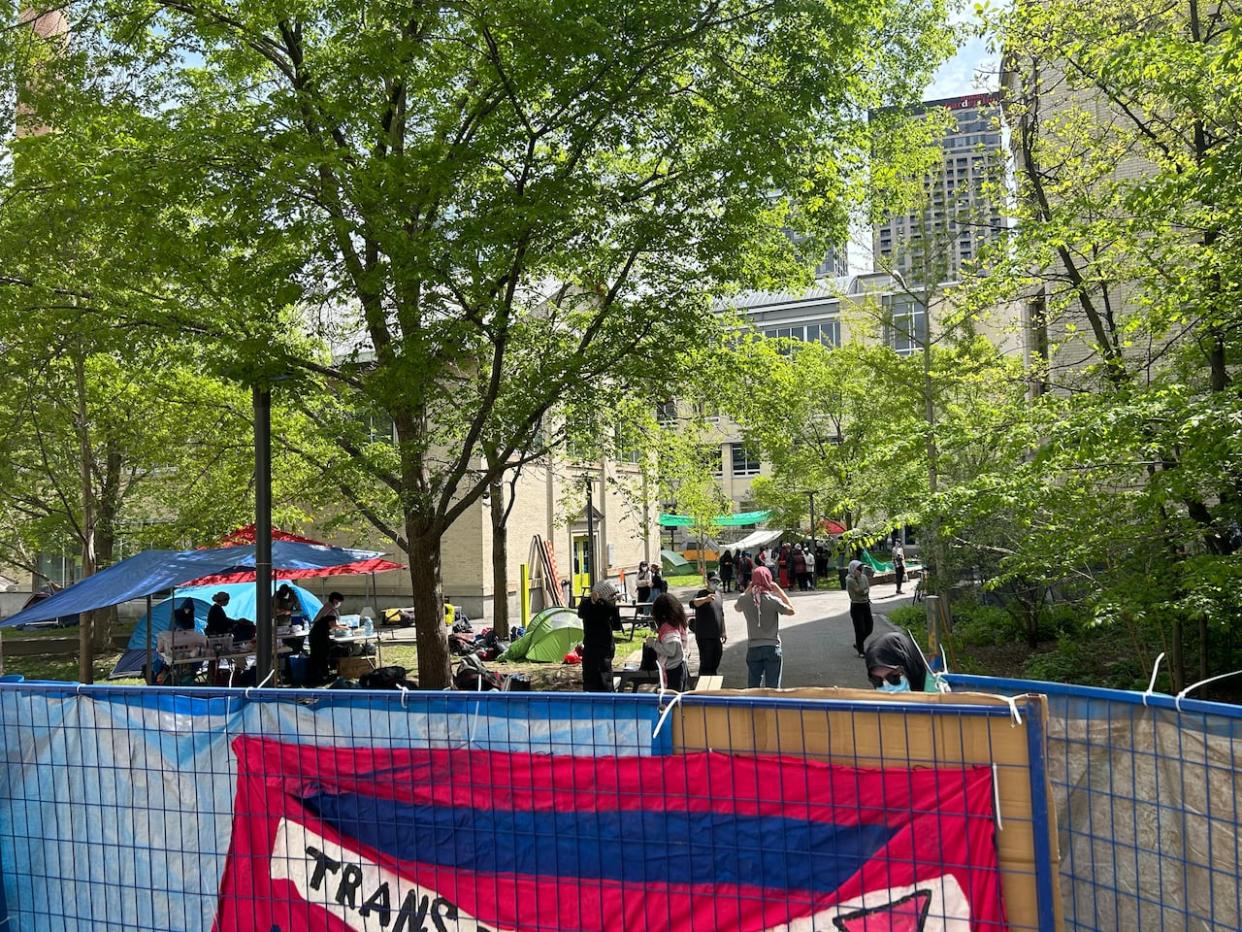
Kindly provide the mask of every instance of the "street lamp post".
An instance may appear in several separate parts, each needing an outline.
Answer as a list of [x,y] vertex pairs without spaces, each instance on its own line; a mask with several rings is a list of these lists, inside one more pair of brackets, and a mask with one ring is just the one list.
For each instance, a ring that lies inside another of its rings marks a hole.
[[593,509],[593,481],[589,474],[584,477],[586,486],[587,547],[586,552],[588,586],[593,588],[596,580],[595,575],[595,543]]
[[271,387],[256,385],[253,390],[255,445],[255,501],[256,509],[255,532],[256,623],[256,674],[258,683],[266,681],[274,665],[274,633],[272,621],[271,590],[272,559],[270,422],[271,402]]

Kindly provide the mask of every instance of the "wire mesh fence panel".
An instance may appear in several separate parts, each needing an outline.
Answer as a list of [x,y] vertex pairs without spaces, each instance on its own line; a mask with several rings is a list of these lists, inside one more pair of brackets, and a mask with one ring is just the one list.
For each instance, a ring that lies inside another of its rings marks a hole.
[[684,696],[671,705],[654,696],[261,690],[238,691],[0,684],[0,866],[9,929],[300,930],[822,929],[827,930],[1052,928],[1049,823],[1037,804],[1044,795],[1042,737],[1028,727],[1043,707],[1027,706],[1025,725],[1004,702],[952,704]]
[[954,686],[1018,694],[1036,690],[1049,696],[1048,764],[1061,848],[1060,882],[1066,926],[1079,929],[1201,930],[1242,928],[1242,847],[1239,843],[1239,796],[1242,792],[1242,709],[1230,705],[1076,686],[953,676]]

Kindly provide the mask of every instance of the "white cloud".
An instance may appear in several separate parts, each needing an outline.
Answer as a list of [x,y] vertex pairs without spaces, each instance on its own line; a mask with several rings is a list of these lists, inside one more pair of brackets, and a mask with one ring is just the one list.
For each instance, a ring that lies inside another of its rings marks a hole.
[[938,69],[925,94],[925,99],[936,99],[998,89],[999,57],[989,51],[981,38],[971,38],[964,42],[955,54]]

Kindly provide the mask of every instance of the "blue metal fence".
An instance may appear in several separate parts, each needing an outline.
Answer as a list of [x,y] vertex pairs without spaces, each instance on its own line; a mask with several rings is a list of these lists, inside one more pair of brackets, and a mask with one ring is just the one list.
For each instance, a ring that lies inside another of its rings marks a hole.
[[1049,697],[1048,764],[1061,847],[1060,887],[1067,929],[1177,930],[1242,928],[1242,845],[1239,840],[1239,800],[1242,794],[1242,707],[1174,697],[1051,683],[951,675],[953,688],[1005,694],[1042,693]]
[[[670,709],[655,695],[395,693],[270,690],[184,690],[0,683],[0,862],[9,928],[22,930],[259,928],[260,900],[249,884],[262,865],[236,862],[261,850],[275,863],[276,848],[238,846],[239,817],[276,830],[264,793],[285,806],[294,798],[324,820],[358,803],[360,789],[341,776],[342,763],[357,760],[373,786],[360,821],[372,831],[371,847],[406,829],[438,859],[431,900],[408,907],[367,908],[353,893],[385,874],[381,863],[343,868],[332,898],[316,903],[349,929],[470,928],[463,902],[445,894],[482,863],[494,867],[488,895],[504,901],[508,874],[534,871],[514,891],[581,882],[581,893],[543,901],[517,919],[487,927],[534,929],[868,929],[879,923],[888,897],[904,910],[927,894],[924,920],[955,930],[949,888],[966,891],[973,929],[1053,929],[1053,873],[1043,781],[1044,749],[1032,705],[1018,731],[1007,705],[684,696]],[[492,758],[590,761],[569,785],[504,789],[479,771],[481,752]],[[308,874],[281,862],[276,891],[320,889],[334,861],[320,848]],[[557,816],[543,821],[521,816],[509,793]],[[246,779],[262,790],[253,812],[237,810]],[[909,850],[888,847],[902,825],[920,826]],[[943,798],[917,796],[930,771],[947,791]],[[982,812],[967,802],[967,783],[988,787]],[[851,839],[888,824],[868,853]],[[905,884],[908,874],[930,866],[936,882]],[[997,846],[1003,875],[977,860]],[[325,926],[263,922],[261,932]],[[618,816],[610,822],[594,806],[607,795]],[[297,749],[313,749],[319,769],[312,773]],[[621,770],[634,767],[635,782],[618,791]],[[252,755],[239,779],[239,747]],[[1002,883],[1009,922],[998,918]],[[229,913],[221,890],[227,880],[233,897]],[[411,756],[423,770],[398,771]],[[400,826],[388,812],[406,805]],[[396,764],[376,770],[386,753]]]

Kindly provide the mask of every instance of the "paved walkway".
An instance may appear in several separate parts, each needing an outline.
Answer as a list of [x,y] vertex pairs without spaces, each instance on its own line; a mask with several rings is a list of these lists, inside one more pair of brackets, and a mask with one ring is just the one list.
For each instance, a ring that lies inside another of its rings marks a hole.
[[[847,594],[839,590],[789,594],[796,611],[793,616],[782,616],[781,627],[783,664],[782,683],[783,687],[822,686],[869,687],[864,664],[853,649],[853,628],[849,616]],[[743,614],[734,610],[735,595],[725,595],[726,628],[729,635],[720,670],[727,688],[743,688],[747,685],[746,656],[746,629]],[[906,586],[903,595],[897,596],[892,583],[873,584],[872,592],[875,635],[895,629],[883,615],[890,608],[910,603],[913,586]]]

